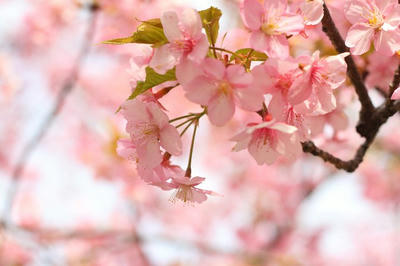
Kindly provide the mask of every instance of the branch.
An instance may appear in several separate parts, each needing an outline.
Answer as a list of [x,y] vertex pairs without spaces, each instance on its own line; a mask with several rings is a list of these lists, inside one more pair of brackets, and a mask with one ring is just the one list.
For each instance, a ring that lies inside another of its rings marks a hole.
[[[366,87],[360,74],[357,69],[356,65],[351,54],[345,58],[348,67],[347,72],[348,76],[353,84],[361,105],[359,125],[357,128],[358,133],[362,136],[365,136],[365,130],[363,130],[363,126],[368,120],[374,110],[374,107],[370,98]],[[322,20],[323,30],[329,38],[335,48],[339,53],[348,52],[350,51],[337,29],[328,9],[325,2],[323,6],[324,10],[324,16]]]
[[85,34],[85,38],[74,64],[71,72],[67,78],[58,94],[54,105],[51,111],[47,116],[38,132],[29,140],[22,150],[22,151],[12,172],[12,182],[7,194],[6,193],[5,206],[2,215],[4,222],[7,223],[7,218],[11,213],[15,196],[18,192],[19,187],[19,183],[27,162],[34,151],[38,146],[45,135],[51,126],[62,108],[67,97],[73,89],[78,78],[81,66],[88,53],[90,47],[94,36],[97,13],[99,6],[95,4],[90,4],[88,8],[91,14],[89,24]]

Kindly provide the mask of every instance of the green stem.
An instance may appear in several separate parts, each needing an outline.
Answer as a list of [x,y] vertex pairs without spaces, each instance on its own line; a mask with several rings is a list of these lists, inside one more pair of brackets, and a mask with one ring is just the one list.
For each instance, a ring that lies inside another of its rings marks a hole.
[[183,129],[183,130],[180,135],[181,136],[185,135],[184,134],[187,130],[194,122],[196,120],[189,120],[187,120],[191,122]]
[[191,166],[193,154],[194,144],[195,139],[198,126],[199,120],[197,120],[199,119],[195,120],[195,125],[192,137],[191,145],[190,150],[188,164],[186,170],[185,176],[190,177],[191,175]]
[[241,58],[240,55],[232,51],[222,48],[211,46],[210,45],[209,49],[213,49],[214,51],[216,50],[228,53],[233,55],[238,58]]
[[199,114],[192,113],[187,115],[182,116],[169,120],[169,123],[171,123],[185,118],[198,115]]

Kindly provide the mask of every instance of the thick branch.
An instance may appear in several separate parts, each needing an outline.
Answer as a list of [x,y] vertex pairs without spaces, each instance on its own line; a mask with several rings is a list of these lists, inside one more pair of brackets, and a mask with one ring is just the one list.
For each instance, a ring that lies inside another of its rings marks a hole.
[[14,199],[19,187],[19,181],[23,173],[26,164],[33,152],[38,146],[57,116],[60,111],[61,110],[66,99],[74,87],[79,75],[81,65],[87,55],[92,42],[95,30],[94,30],[96,22],[96,15],[98,8],[94,3],[89,9],[91,13],[90,21],[85,34],[85,39],[80,50],[71,72],[67,78],[58,94],[55,102],[50,113],[47,116],[38,132],[30,139],[22,150],[21,154],[18,158],[12,174],[11,184],[5,199],[5,207],[2,216],[4,221],[7,222],[7,218],[11,213]]
[[[363,126],[369,118],[374,110],[374,107],[368,94],[367,89],[357,68],[352,56],[350,55],[345,58],[348,67],[347,72],[348,76],[353,84],[356,92],[358,96],[360,102],[362,106],[360,113],[359,128],[358,126],[357,130],[361,136],[365,136],[365,130],[363,130]],[[335,25],[328,9],[324,2],[324,16],[322,20],[323,30],[329,38],[337,51],[340,53],[349,52],[349,48],[346,46],[344,41]]]

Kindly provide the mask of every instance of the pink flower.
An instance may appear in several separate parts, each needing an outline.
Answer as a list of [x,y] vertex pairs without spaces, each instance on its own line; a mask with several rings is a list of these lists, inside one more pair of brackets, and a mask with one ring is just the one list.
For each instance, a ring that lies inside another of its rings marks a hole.
[[162,157],[160,149],[160,145],[168,152],[173,155],[180,155],[182,152],[182,143],[178,131],[174,126],[170,125],[168,117],[155,102],[143,102],[138,99],[134,99],[124,103],[122,107],[122,113],[127,121],[126,130],[130,135],[134,146],[135,146],[138,158],[138,163],[144,165],[149,168],[152,168],[158,165],[162,162]]
[[232,140],[237,142],[232,151],[239,151],[247,148],[249,152],[259,165],[266,164],[272,164],[278,157],[283,156],[292,160],[300,155],[302,151],[301,146],[296,134],[297,128],[281,122],[275,122],[274,120],[258,123],[260,124],[255,123],[249,124],[248,128],[231,139]]
[[316,25],[320,23],[322,19],[324,14],[323,7],[323,0],[303,0],[303,3],[300,8],[304,20],[304,24],[308,26],[311,25]]
[[391,97],[392,100],[399,100],[400,98],[400,87],[396,89],[393,93]]
[[186,9],[181,13],[179,19],[177,13],[172,11],[164,13],[161,18],[161,23],[162,23],[165,35],[168,39],[169,43],[155,49],[154,53],[149,66],[157,72],[161,74],[165,74],[167,70],[172,69],[175,65],[180,63],[184,59],[188,59],[199,63],[206,56],[208,49],[208,42],[204,33],[202,33],[202,26],[201,19],[197,11],[190,9]]
[[244,68],[240,65],[232,65],[225,67],[223,63],[215,59],[207,58],[201,65],[203,72],[192,80],[184,84],[183,87],[186,92],[186,96],[189,100],[207,107],[208,116],[212,124],[218,126],[222,126],[228,122],[233,116],[235,111],[235,105],[239,105],[242,109],[250,111],[257,111],[261,109],[264,100],[262,92],[257,89],[250,86],[253,80],[252,75],[246,72]]
[[350,54],[348,53],[343,53],[335,56],[331,56],[321,59],[319,57],[319,51],[315,51],[312,57],[303,57],[298,60],[304,63],[301,63],[304,72],[292,85],[291,91],[292,90],[296,92],[292,94],[292,102],[301,103],[294,107],[297,113],[320,115],[330,112],[336,108],[336,99],[333,93],[333,89],[336,89],[344,83],[346,79],[347,64],[345,63],[344,58]]
[[265,62],[265,64],[254,67],[252,71],[254,79],[253,85],[261,90],[265,93],[269,93],[274,97],[279,95],[285,102],[289,102],[291,105],[295,105],[301,102],[310,95],[305,95],[305,97],[299,99],[298,95],[298,88],[292,86],[293,82],[302,74],[302,72],[299,67],[299,64],[293,60],[289,59],[283,60],[271,58]]
[[201,203],[207,199],[207,195],[216,195],[212,191],[200,189],[195,187],[203,182],[206,178],[199,177],[195,177],[191,178],[184,176],[172,177],[172,182],[176,188],[176,192],[173,196],[172,202],[176,200],[176,199],[180,200],[184,202]]
[[346,41],[346,45],[351,48],[351,52],[356,55],[361,55],[368,51],[372,40],[374,43],[375,50],[381,52],[386,55],[393,55],[396,51],[400,49],[400,32],[399,28],[400,22],[400,6],[397,0],[347,0],[345,7],[345,15],[352,25],[347,34]]
[[251,30],[250,43],[253,49],[266,52],[269,57],[274,57],[285,58],[289,56],[289,46],[286,36],[297,34],[304,30],[304,25],[302,17],[300,15],[289,12],[288,9],[286,0],[264,1],[264,5],[260,4],[260,2],[256,0],[244,0],[241,7],[241,15],[246,26]]

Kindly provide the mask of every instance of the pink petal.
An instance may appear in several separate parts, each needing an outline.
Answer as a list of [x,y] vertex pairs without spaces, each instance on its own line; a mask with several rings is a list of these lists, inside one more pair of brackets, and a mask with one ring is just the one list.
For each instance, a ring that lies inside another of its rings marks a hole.
[[400,87],[396,89],[393,93],[391,97],[392,100],[399,100],[400,98]]
[[351,22],[349,23],[355,24],[361,22],[366,21],[365,16],[365,10],[369,10],[370,8],[367,1],[363,0],[350,0],[352,1],[347,0],[344,6],[344,10],[346,18]]
[[253,31],[258,30],[261,26],[262,21],[264,12],[263,7],[257,0],[244,0],[241,6],[241,14],[246,27]]
[[291,134],[292,134],[297,131],[297,128],[293,126],[280,122],[277,122],[275,123],[268,128],[270,128],[284,133]]
[[264,138],[255,138],[253,137],[249,144],[248,149],[248,150],[251,155],[256,161],[258,165],[267,164],[271,164],[279,157],[279,153],[278,153],[270,146],[269,142],[264,142]]
[[285,35],[268,35],[266,39],[268,43],[268,48],[266,52],[268,56],[276,58],[286,59],[289,55],[289,44],[287,40]]
[[165,11],[161,17],[161,22],[163,26],[163,30],[165,35],[170,42],[174,42],[174,41],[183,39],[183,36],[179,27],[179,20],[177,15],[176,12],[170,11],[166,12]]
[[177,62],[177,56],[170,51],[170,46],[171,45],[167,44],[155,49],[154,48],[154,53],[151,60],[149,64],[150,67],[160,74],[164,74],[169,70],[173,68]]
[[185,33],[189,36],[195,38],[201,34],[202,28],[202,24],[200,16],[196,10],[189,8],[183,11],[181,15],[181,24]]
[[169,119],[168,117],[161,109],[157,104],[153,102],[149,102],[148,104],[147,102],[147,110],[151,116],[152,123],[156,125],[160,129],[169,124]]
[[194,202],[201,203],[205,201],[206,199],[207,201],[207,197],[204,191],[199,189],[195,189],[197,188],[193,189],[192,190],[192,194],[191,201]]
[[237,142],[233,148],[231,149],[236,152],[247,148],[251,140],[251,135],[249,134],[245,131],[242,132],[236,135],[229,140],[234,141],[236,141]]
[[188,58],[189,59],[197,63],[201,63],[202,60],[206,57],[209,47],[208,41],[206,36],[203,33],[200,37],[200,39],[198,39],[196,44],[193,48],[192,52],[187,56]]
[[243,87],[247,86],[251,84],[253,80],[253,78],[251,74],[246,72],[244,68],[240,65],[231,65],[227,67],[226,72],[227,78],[230,84],[234,85],[236,87]]
[[370,44],[374,36],[375,30],[368,25],[369,24],[361,23],[357,23],[359,24],[354,24],[348,31],[345,43],[349,48],[352,48],[351,52],[355,55],[359,55],[363,54],[369,50],[370,46]]
[[191,81],[202,74],[203,74],[203,72],[199,64],[196,63],[186,58],[182,58],[182,59],[179,64],[176,65],[176,73],[177,81],[182,85],[184,85]]
[[[270,92],[270,89],[274,83],[273,84],[273,80],[265,69],[265,65],[257,65],[259,66],[255,66],[252,70],[253,80],[252,86],[258,90],[262,91],[262,92],[266,93]],[[270,61],[269,59],[267,62]]]
[[177,130],[174,126],[171,125],[167,125],[160,130],[160,143],[163,148],[169,153],[173,155],[178,156],[182,154],[182,142],[179,134]]
[[318,99],[320,103],[321,107],[321,114],[326,113],[328,113],[332,111],[336,108],[336,99],[332,92],[331,88],[329,87],[319,87],[317,91]]
[[220,61],[216,59],[212,58],[206,58],[203,62],[202,67],[205,73],[209,76],[217,80],[221,80],[224,78],[225,72],[225,65]]
[[264,101],[264,97],[262,93],[256,89],[252,87],[246,87],[248,88],[236,89],[234,93],[240,107],[245,110],[250,111],[258,111],[262,109],[262,104]]
[[208,105],[211,100],[212,97],[216,94],[217,90],[215,84],[210,82],[209,79],[204,76],[199,76],[188,83],[183,86],[185,87],[183,87],[186,92],[185,96],[191,101],[197,103],[201,105]]
[[297,34],[302,31],[304,30],[304,23],[303,18],[299,15],[288,15],[284,16],[281,16],[279,21],[278,24],[278,31],[285,35]]
[[158,165],[162,162],[162,157],[159,144],[157,138],[155,137],[151,137],[146,140],[146,142],[142,143],[141,144],[137,146],[137,152],[139,160],[139,163],[144,165],[150,168],[153,168]]
[[316,0],[312,1],[305,1],[303,4],[301,9],[307,25],[316,25],[321,22],[322,19],[324,14],[323,7],[323,1],[319,0]]
[[258,51],[265,52],[269,49],[269,46],[266,34],[258,30],[251,33],[250,38],[250,47]]
[[377,49],[378,52],[386,56],[392,56],[395,52],[400,50],[400,29],[396,31],[386,32],[382,32],[382,41],[381,46],[379,50]]
[[233,116],[235,111],[235,107],[233,99],[231,95],[227,95],[222,93],[218,95],[217,95],[212,99],[211,100],[208,106],[208,116],[210,120],[211,123],[216,126],[222,126],[226,124]]
[[308,71],[295,80],[289,89],[288,94],[288,100],[292,105],[296,105],[302,102],[307,99],[310,95],[312,91],[313,86],[311,80],[311,71]]

